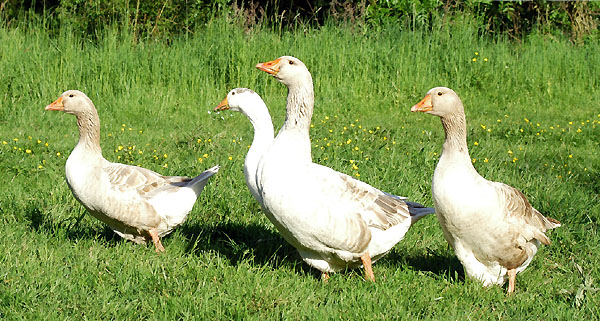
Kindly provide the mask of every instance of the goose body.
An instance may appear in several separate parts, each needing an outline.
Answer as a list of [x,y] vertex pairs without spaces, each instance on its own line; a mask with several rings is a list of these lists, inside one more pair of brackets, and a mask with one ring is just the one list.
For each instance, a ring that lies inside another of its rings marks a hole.
[[328,279],[328,273],[342,270],[348,267],[364,266],[367,280],[375,280],[370,263],[384,255],[403,238],[410,226],[420,218],[433,212],[433,208],[424,208],[421,204],[406,202],[403,198],[386,193],[356,179],[327,167],[312,162],[309,130],[314,104],[312,79],[310,73],[301,61],[294,57],[284,56],[273,61],[257,64],[258,68],[272,75],[288,87],[287,110],[285,123],[260,160],[256,174],[258,189],[262,197],[265,211],[282,236],[297,249],[303,260],[323,273],[324,278]]
[[144,244],[149,238],[153,241],[157,251],[165,251],[159,239],[168,234],[185,220],[210,177],[217,173],[219,167],[215,166],[194,178],[175,176],[163,176],[153,171],[141,167],[109,162],[102,155],[100,145],[100,127],[98,114],[92,102],[83,92],[69,89],[45,109],[67,112],[76,116],[79,129],[79,141],[67,160],[65,167],[66,181],[74,196],[89,212],[93,216],[106,224],[116,233],[125,239]]
[[254,137],[250,148],[245,158],[244,167],[244,173],[246,184],[250,192],[256,201],[263,207],[262,197],[259,192],[256,177],[256,172],[260,158],[273,141],[274,137],[274,131],[272,121],[267,107],[261,97],[255,92],[246,88],[235,88],[229,92],[225,99],[214,109],[217,111],[230,110],[240,112],[246,116],[252,124],[254,129]]
[[514,291],[516,275],[528,266],[541,243],[550,244],[546,231],[560,226],[559,221],[546,217],[534,208],[520,191],[506,184],[489,181],[478,174],[471,161],[466,141],[466,123],[463,105],[456,93],[448,88],[438,87],[430,90],[422,101],[412,107],[412,111],[424,112],[441,117],[446,136],[441,156],[434,173],[432,183],[432,194],[437,216],[447,241],[454,249],[465,270],[467,276],[480,280],[484,286],[501,285],[509,278],[509,293]]

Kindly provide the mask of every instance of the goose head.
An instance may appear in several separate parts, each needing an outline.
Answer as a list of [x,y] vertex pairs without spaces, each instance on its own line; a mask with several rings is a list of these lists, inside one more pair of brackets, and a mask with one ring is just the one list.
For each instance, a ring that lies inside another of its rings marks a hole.
[[246,88],[236,88],[231,90],[228,94],[214,110],[215,111],[219,111],[230,110],[240,112],[248,117],[252,119],[263,117],[265,113],[268,115],[268,110],[263,100],[257,93],[250,89]]
[[61,96],[52,103],[46,106],[44,110],[62,111],[66,113],[77,115],[95,110],[95,108],[92,102],[83,92],[76,90],[69,90],[64,92]]
[[452,114],[464,113],[464,109],[461,101],[457,94],[451,89],[444,87],[437,87],[430,89],[422,100],[411,108],[411,112],[423,112],[444,118]]
[[292,56],[283,56],[271,61],[257,64],[256,67],[257,68],[268,73],[274,77],[279,81],[289,87],[300,85],[310,82],[312,83],[312,78],[310,73],[302,61]]

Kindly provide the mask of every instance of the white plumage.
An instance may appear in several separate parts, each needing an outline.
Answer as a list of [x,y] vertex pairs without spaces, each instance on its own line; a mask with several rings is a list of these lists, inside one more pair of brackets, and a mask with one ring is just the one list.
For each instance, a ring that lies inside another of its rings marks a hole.
[[254,129],[254,137],[250,148],[245,158],[244,167],[244,174],[246,183],[249,190],[255,199],[262,207],[263,203],[262,198],[258,190],[256,179],[256,170],[260,159],[265,151],[270,145],[274,138],[274,131],[272,121],[267,107],[261,97],[255,92],[246,88],[235,88],[229,92],[225,99],[214,109],[217,111],[230,110],[240,112],[248,118],[252,124]]
[[293,57],[284,56],[275,60],[257,65],[258,68],[272,75],[288,87],[287,109],[285,122],[275,139],[260,160],[257,171],[257,184],[263,200],[265,211],[282,236],[297,249],[305,262],[323,272],[325,278],[332,272],[363,265],[368,279],[375,280],[371,269],[371,259],[376,260],[385,254],[402,239],[411,225],[420,218],[434,211],[417,203],[405,202],[402,198],[388,194],[349,176],[312,162],[309,132],[314,103],[312,79],[310,73],[301,61]]
[[76,116],[79,130],[79,141],[67,160],[65,168],[67,182],[74,196],[93,216],[107,224],[114,231],[123,238],[139,243],[143,243],[152,238],[157,252],[164,251],[160,238],[170,233],[173,229],[182,224],[211,176],[218,172],[219,167],[215,166],[194,178],[175,176],[163,176],[145,168],[109,162],[102,155],[100,144],[100,127],[98,114],[92,102],[84,93],[74,90],[65,91],[56,101],[46,107],[46,110],[62,111]]
[[447,241],[454,249],[458,258],[463,265],[467,276],[480,280],[484,286],[496,284],[501,285],[509,278],[508,292],[514,292],[516,274],[526,268],[531,261],[541,243],[550,244],[546,231],[560,226],[559,222],[543,215],[530,205],[526,197],[518,190],[505,184],[489,181],[479,175],[473,166],[468,150],[466,138],[466,122],[463,105],[456,93],[448,88],[438,87],[430,90],[418,104],[412,107],[412,111],[425,112],[440,117],[446,136],[441,157],[433,175],[432,192],[436,213]]

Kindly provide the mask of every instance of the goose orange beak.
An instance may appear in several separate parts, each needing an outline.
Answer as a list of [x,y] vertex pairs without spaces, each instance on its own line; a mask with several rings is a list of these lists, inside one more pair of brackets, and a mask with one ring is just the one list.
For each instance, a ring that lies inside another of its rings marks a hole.
[[432,110],[433,109],[431,95],[426,95],[423,99],[411,108],[411,112],[427,112]]
[[264,71],[272,75],[276,75],[279,71],[279,63],[281,59],[279,57],[278,59],[271,61],[266,62],[257,64],[256,67],[260,70]]
[[227,110],[231,107],[228,105],[228,101],[226,96],[219,104],[219,105],[214,108],[214,111],[220,111]]
[[45,107],[45,110],[61,111],[64,110],[63,99],[63,97],[61,96],[53,102]]

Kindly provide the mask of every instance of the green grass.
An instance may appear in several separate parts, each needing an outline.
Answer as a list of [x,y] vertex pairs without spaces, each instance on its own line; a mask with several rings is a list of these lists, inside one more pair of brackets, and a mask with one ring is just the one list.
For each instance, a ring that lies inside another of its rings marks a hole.
[[[76,38],[67,31],[52,39],[42,28],[0,29],[0,185],[0,318],[6,320],[57,319],[234,319],[238,320],[309,319],[591,319],[600,317],[598,243],[599,196],[600,46],[597,42],[575,47],[566,40],[533,35],[519,44],[502,39],[491,40],[477,35],[476,29],[467,23],[422,33],[389,29],[360,33],[333,26],[281,34],[257,27],[249,33],[217,19],[188,39],[134,44],[131,38],[110,29],[97,44]],[[276,232],[246,189],[242,171],[243,159],[253,136],[249,122],[240,114],[210,112],[233,87],[249,87],[261,94],[270,109],[277,127],[283,122],[286,90],[280,83],[254,68],[255,64],[286,54],[294,55],[304,61],[312,73],[315,84],[316,107],[311,134],[315,161],[354,176],[383,190],[431,205],[430,183],[444,137],[438,118],[408,112],[431,87],[443,85],[455,89],[466,106],[470,152],[480,173],[488,179],[505,182],[522,190],[538,210],[562,222],[564,226],[549,233],[553,245],[542,247],[528,270],[517,278],[517,294],[508,298],[503,287],[482,288],[478,283],[464,278],[461,266],[445,242],[435,217],[422,219],[390,253],[374,265],[377,284],[363,282],[361,269],[335,274],[327,284],[321,283],[316,272],[300,261],[297,254]],[[163,242],[167,251],[158,256],[151,246],[141,246],[121,240],[88,214],[76,225],[75,221],[85,210],[75,201],[64,180],[64,164],[77,139],[76,121],[71,115],[44,111],[44,107],[69,88],[85,91],[100,111],[103,154],[108,160],[141,165],[167,175],[194,175],[217,163],[223,167],[206,188],[186,222]]]

